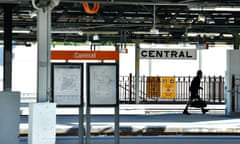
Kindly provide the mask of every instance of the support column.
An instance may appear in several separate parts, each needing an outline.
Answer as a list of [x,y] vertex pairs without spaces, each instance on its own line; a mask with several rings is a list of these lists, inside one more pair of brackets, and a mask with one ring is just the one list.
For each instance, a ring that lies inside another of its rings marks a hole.
[[240,37],[238,33],[233,33],[234,41],[234,49],[239,49],[240,41]]
[[51,38],[51,12],[50,8],[42,8],[38,9],[37,29],[38,49],[38,66],[37,93],[37,102],[45,102],[49,101],[50,96],[51,92],[50,77],[51,68],[50,63],[50,58]]
[[4,66],[3,83],[3,90],[6,91],[11,91],[12,89],[12,10],[13,6],[11,5],[4,5],[4,39]]
[[139,51],[140,47],[138,41],[135,46],[135,101],[136,99],[135,103],[138,104],[139,102],[139,82],[140,68],[140,64]]

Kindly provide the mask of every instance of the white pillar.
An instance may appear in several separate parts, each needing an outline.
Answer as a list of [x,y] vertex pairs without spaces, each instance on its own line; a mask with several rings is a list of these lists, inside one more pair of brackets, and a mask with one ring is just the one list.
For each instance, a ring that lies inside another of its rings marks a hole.
[[51,38],[51,12],[50,8],[42,8],[38,9],[37,29],[38,49],[38,66],[37,93],[37,102],[45,102],[49,101],[50,93],[51,95],[50,76],[51,69],[50,62],[50,58]]
[[140,61],[139,50],[140,48],[139,43],[136,43],[135,50],[135,95],[136,101],[135,101],[137,105],[139,102],[139,81],[140,75],[139,77],[140,73]]

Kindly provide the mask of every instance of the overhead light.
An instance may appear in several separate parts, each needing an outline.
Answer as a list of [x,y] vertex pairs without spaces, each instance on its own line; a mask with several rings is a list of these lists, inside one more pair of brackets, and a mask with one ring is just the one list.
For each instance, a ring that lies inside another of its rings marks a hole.
[[229,7],[225,6],[223,7],[216,7],[215,10],[218,11],[240,11],[240,7],[233,7],[235,6]]
[[93,40],[99,40],[99,35],[95,34],[94,36],[93,34]]
[[[152,29],[151,28],[149,32],[143,31],[135,31],[131,33],[136,34],[150,34],[152,30],[153,33],[154,29]],[[162,31],[160,33],[158,29],[155,29],[156,30],[158,30],[158,34],[164,35],[168,35],[169,33],[170,32]],[[157,31],[155,31],[155,32],[156,32]]]
[[223,37],[230,38],[234,37],[233,36],[232,34],[223,34]]
[[156,18],[156,7],[154,4],[153,9],[153,26],[150,30],[150,34],[159,34],[159,30],[157,29],[156,28],[156,23],[155,25],[156,21],[155,23],[156,19],[155,16]]
[[206,17],[202,14],[199,14],[198,17],[198,21],[201,22],[205,22]]
[[79,34],[80,31],[76,30],[71,30],[63,31],[59,30],[55,30],[50,33],[59,34],[65,34],[63,33],[68,34]]
[[207,6],[205,7],[190,7],[189,10],[194,11],[231,11],[229,12],[234,11],[240,11],[240,7],[232,6],[217,6],[215,7],[211,6]]
[[159,30],[154,27],[150,29],[150,34],[159,34]]
[[58,30],[54,30],[50,33],[55,34],[77,34],[81,36],[83,35],[83,31],[79,30],[81,31],[77,30],[68,30],[64,31]]
[[[30,30],[12,30],[12,33],[18,33],[27,34],[31,32]],[[0,33],[3,33],[5,31],[1,30],[0,29]]]
[[187,36],[190,37],[195,37],[199,35],[203,35],[202,36],[204,35],[208,37],[213,36],[215,37],[221,35],[218,33],[200,33],[194,32],[191,32],[187,33]]
[[79,31],[78,34],[78,35],[82,36],[83,35],[83,31]]

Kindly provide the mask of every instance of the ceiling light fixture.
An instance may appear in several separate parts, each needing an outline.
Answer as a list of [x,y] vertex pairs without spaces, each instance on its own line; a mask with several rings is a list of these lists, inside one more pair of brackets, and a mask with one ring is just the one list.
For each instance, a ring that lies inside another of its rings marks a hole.
[[[17,33],[24,34],[28,34],[32,31],[28,30],[12,30],[12,33]],[[2,30],[0,30],[0,33],[4,33],[4,31]]]
[[78,34],[78,35],[83,36],[83,31],[79,31]]
[[189,10],[192,11],[225,11],[230,12],[234,11],[237,12],[235,11],[240,11],[240,7],[238,6],[215,6],[217,7],[211,6],[207,6],[205,7],[189,7]]
[[199,22],[203,22],[204,23],[206,19],[206,18],[203,14],[199,14],[198,16],[198,20]]
[[159,34],[159,30],[157,29],[156,28],[156,7],[157,6],[153,5],[153,26],[150,30],[150,34]]
[[93,40],[99,40],[99,35],[95,34],[93,36]]
[[219,6],[215,8],[215,11],[240,11],[240,7],[230,6],[226,7],[228,6]]

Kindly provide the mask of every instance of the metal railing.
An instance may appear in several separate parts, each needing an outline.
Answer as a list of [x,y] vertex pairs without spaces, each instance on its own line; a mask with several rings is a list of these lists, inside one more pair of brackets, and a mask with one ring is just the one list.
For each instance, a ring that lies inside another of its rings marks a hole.
[[[119,83],[120,99],[120,103],[134,104],[136,103],[143,103],[147,104],[147,103],[151,104],[158,103],[168,103],[177,104],[186,103],[187,100],[188,102],[189,96],[189,87],[191,82],[193,78],[193,76],[177,76],[171,77],[174,81],[173,85],[172,83],[173,88],[169,87],[169,91],[173,91],[171,97],[169,98],[163,98],[163,78],[166,78],[164,77],[158,76],[154,77],[153,81],[149,81],[149,77],[145,76],[140,76],[139,79],[139,87],[138,91],[139,101],[137,102],[135,101],[137,100],[135,94],[136,88],[135,77],[131,74],[128,76],[120,76]],[[208,103],[211,104],[224,104],[224,77],[220,76],[204,76],[202,79],[201,83],[201,87],[203,87],[203,90],[200,90],[200,97]]]

